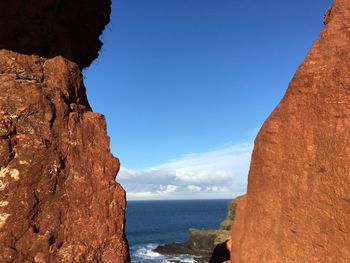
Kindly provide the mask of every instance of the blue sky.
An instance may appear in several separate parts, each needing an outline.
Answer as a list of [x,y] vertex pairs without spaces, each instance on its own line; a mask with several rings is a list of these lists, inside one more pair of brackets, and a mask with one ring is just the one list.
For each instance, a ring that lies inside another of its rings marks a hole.
[[84,73],[89,99],[94,111],[101,112],[106,116],[112,151],[121,161],[122,169],[117,179],[125,186],[129,199],[229,198],[245,191],[253,139],[261,125],[281,99],[294,73],[323,27],[323,15],[332,1],[310,0],[306,1],[248,0],[113,0],[111,21],[102,37],[104,44],[99,57]]

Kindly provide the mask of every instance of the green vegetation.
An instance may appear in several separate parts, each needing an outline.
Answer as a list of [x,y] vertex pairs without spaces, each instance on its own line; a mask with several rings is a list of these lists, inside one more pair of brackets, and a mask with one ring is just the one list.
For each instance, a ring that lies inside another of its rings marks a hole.
[[191,228],[189,231],[190,240],[189,245],[193,250],[211,251],[218,244],[224,242],[230,238],[231,228],[234,221],[235,214],[237,205],[237,202],[240,197],[238,197],[228,202],[227,209],[227,213],[226,217],[222,222],[219,229],[214,229],[216,230],[210,229],[211,230],[195,229]]

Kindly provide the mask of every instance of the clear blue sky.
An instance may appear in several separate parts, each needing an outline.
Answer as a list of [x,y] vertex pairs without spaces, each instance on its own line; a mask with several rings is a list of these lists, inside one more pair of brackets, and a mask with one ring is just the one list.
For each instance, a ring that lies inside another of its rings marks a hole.
[[229,145],[235,145],[252,141],[258,129],[281,99],[294,73],[317,37],[323,26],[323,14],[333,1],[327,0],[298,0],[290,1],[268,0],[113,0],[111,22],[106,29],[102,37],[104,44],[99,57],[84,73],[89,99],[94,111],[103,113],[106,117],[112,152],[120,158],[123,167],[130,169],[143,169],[161,165],[180,158],[185,154],[194,153],[201,155]]

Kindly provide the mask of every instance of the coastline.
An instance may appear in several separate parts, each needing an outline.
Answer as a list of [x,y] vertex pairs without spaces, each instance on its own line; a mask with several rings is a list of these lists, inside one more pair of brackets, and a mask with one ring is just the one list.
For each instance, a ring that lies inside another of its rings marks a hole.
[[[231,227],[234,220],[236,208],[236,204],[238,200],[241,196],[227,202],[226,216],[220,225],[220,229],[203,229],[189,228],[188,232],[189,236],[189,240],[181,243],[175,242],[157,246],[153,251],[162,255],[187,255],[191,256],[196,257],[196,262],[201,263],[208,262],[211,256],[214,249],[217,245],[221,244],[229,239],[231,230]],[[183,262],[179,261],[169,261],[172,262]]]

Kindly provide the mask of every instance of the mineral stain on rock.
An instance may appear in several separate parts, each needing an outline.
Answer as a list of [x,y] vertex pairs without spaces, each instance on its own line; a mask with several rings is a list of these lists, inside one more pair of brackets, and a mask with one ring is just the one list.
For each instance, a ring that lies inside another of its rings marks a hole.
[[337,262],[341,263],[350,262],[350,203],[348,202],[350,190],[350,139],[349,135],[350,121],[350,0],[335,0],[332,7],[325,16],[325,27],[291,82],[283,99],[264,124],[256,138],[249,175],[247,196],[239,200],[236,216],[232,231],[232,244],[231,259],[234,263],[257,262]]
[[66,0],[38,1],[25,1],[13,0],[0,2],[0,23],[3,29],[0,34],[0,262],[130,262],[128,248],[124,232],[125,220],[125,192],[115,180],[119,167],[119,161],[111,155],[104,117],[100,114],[92,112],[87,99],[80,69],[87,66],[97,56],[101,43],[98,38],[109,19],[110,1],[106,0],[70,1]]

